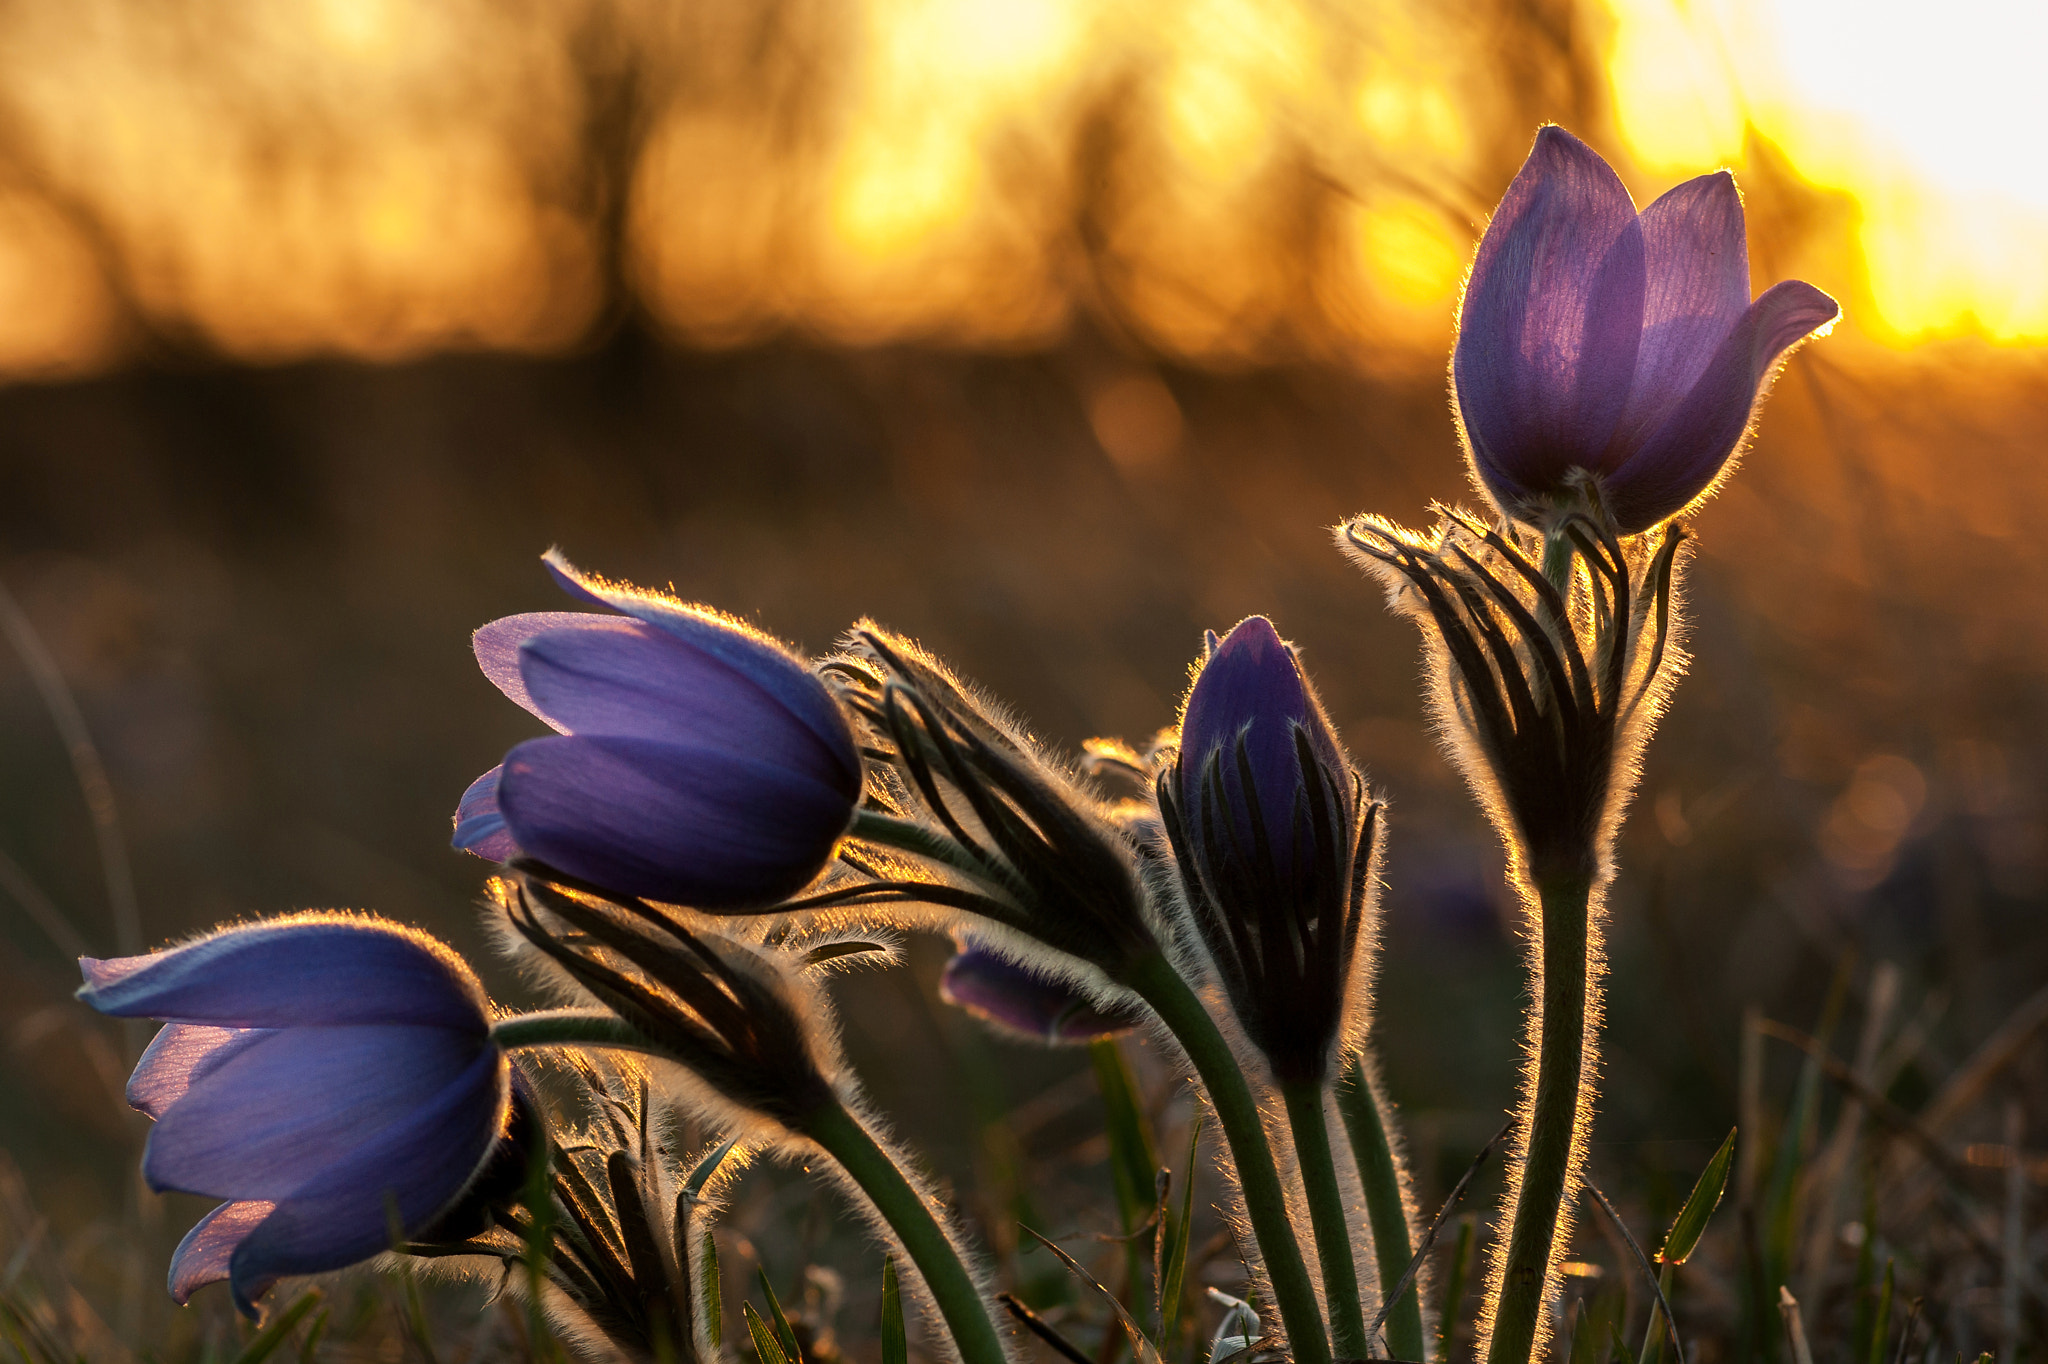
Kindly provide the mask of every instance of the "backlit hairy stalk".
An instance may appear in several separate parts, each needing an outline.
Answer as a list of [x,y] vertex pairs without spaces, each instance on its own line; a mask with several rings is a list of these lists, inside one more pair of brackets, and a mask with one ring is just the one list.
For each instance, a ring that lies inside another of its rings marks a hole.
[[1597,1088],[1603,896],[1613,874],[1611,844],[1636,776],[1636,759],[1683,661],[1675,646],[1675,578],[1682,528],[1624,540],[1587,482],[1539,535],[1444,508],[1434,532],[1419,535],[1377,518],[1360,518],[1339,530],[1340,545],[1387,586],[1394,606],[1419,620],[1428,653],[1432,702],[1443,737],[1507,845],[1511,876],[1525,906],[1532,995],[1516,1149],[1509,1167],[1510,1228],[1495,1250],[1479,1331],[1488,1364],[1523,1364],[1542,1350],[1573,1198],[1579,1187]]

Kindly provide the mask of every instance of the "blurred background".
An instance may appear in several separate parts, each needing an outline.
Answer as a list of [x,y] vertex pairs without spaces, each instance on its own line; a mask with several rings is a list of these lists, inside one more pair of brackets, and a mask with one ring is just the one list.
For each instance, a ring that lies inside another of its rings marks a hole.
[[[1378,1040],[1431,1207],[1512,1103],[1523,983],[1498,847],[1434,745],[1417,698],[1415,637],[1330,545],[1328,526],[1362,509],[1420,523],[1432,499],[1472,500],[1444,392],[1456,297],[1479,230],[1543,121],[1561,121],[1609,156],[1640,201],[1723,164],[1745,190],[1757,287],[1798,275],[1842,299],[1846,323],[1791,361],[1740,477],[1699,515],[1689,594],[1696,662],[1647,760],[1614,894],[1607,1082],[1593,1169],[1649,1225],[1668,1212],[1747,1102],[1774,1132],[1800,1053],[1742,1039],[1745,1007],[1813,1031],[1835,978],[1843,1030],[1884,1044],[1892,1096],[1917,1109],[2000,1036],[2018,1037],[1944,1133],[1997,1190],[2046,1180],[2048,1066],[2030,1041],[2048,976],[2048,558],[2048,172],[2040,146],[2048,9],[1984,0],[1922,10],[1833,0],[753,0],[176,0],[13,0],[0,12],[0,611],[0,1142],[81,1281],[119,1279],[139,1124],[114,1101],[131,1039],[71,1003],[77,952],[133,951],[229,918],[310,906],[373,907],[483,952],[474,909],[485,866],[446,848],[455,798],[534,724],[476,674],[466,635],[493,616],[560,605],[537,560],[553,544],[583,566],[717,604],[818,652],[862,614],[916,636],[1019,709],[1057,747],[1170,724],[1202,632],[1263,611],[1299,644],[1352,750],[1394,802]],[[987,1163],[985,1115],[1053,1093],[1086,1115],[1086,1061],[995,1044],[930,1000],[943,944],[917,943],[907,971],[846,982],[849,1045],[905,1132],[962,1182]],[[1019,1140],[1079,1190],[1056,1223],[1108,1231],[1103,1152],[1039,1113]],[[1998,1272],[1956,1263],[1954,1348],[1993,1339]],[[1853,1193],[1810,1216],[1821,1249],[1871,1240]],[[198,1204],[174,1201],[141,1258],[151,1282]],[[947,1099],[1000,1048],[980,1118]]]

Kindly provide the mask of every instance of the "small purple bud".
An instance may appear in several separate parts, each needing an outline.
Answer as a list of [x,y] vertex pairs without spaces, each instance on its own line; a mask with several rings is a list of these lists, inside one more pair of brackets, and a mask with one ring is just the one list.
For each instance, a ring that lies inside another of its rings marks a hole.
[[1160,774],[1155,794],[1187,910],[1245,1031],[1283,1081],[1325,1079],[1352,999],[1353,970],[1370,896],[1371,867],[1377,848],[1377,805],[1362,801],[1363,788],[1295,655],[1266,618],[1253,615],[1217,642],[1212,634],[1182,716],[1179,752]]
[[130,1104],[154,1119],[142,1166],[149,1186],[228,1200],[191,1229],[172,1259],[169,1290],[180,1304],[202,1285],[227,1278],[245,1314],[276,1279],[340,1269],[388,1249],[392,1208],[407,1232],[426,1227],[455,1202],[491,1158],[507,1128],[509,1065],[491,1036],[488,1000],[467,964],[435,940],[398,925],[364,917],[316,913],[245,925],[143,957],[82,961],[80,998],[105,1014],[166,1020],[127,1086]]
[[1574,469],[1598,476],[1605,502],[1623,533],[1639,533],[1684,510],[1715,484],[1749,428],[1767,381],[1789,349],[1839,318],[1836,301],[1802,281],[1781,282],[1751,302],[1743,209],[1733,178],[1723,170],[1674,188],[1638,215],[1626,188],[1604,160],[1562,127],[1545,126],[1482,237],[1462,305],[1452,369],[1456,406],[1472,465],[1491,498],[1509,515],[1539,522],[1547,505],[1568,491]]
[[612,892],[717,911],[768,905],[798,890],[816,875],[846,830],[862,790],[861,764],[850,727],[832,696],[800,659],[758,631],[705,608],[585,577],[552,552],[545,561],[565,591],[624,614],[535,613],[496,620],[476,633],[475,650],[481,668],[506,694],[559,732],[514,747],[501,767],[472,784],[456,813],[455,846],[502,860],[521,854]]
[[1137,1026],[1135,1012],[1100,1009],[1067,984],[980,946],[962,947],[945,967],[940,984],[941,998],[992,1025],[1001,1032],[1044,1045],[1078,1044],[1119,1035]]
[[[1315,834],[1309,823],[1302,758],[1302,739],[1315,762],[1334,776],[1350,772],[1342,748],[1292,648],[1281,640],[1268,618],[1252,615],[1219,643],[1212,641],[1183,711],[1178,772],[1180,802],[1194,846],[1205,847],[1220,837],[1249,861],[1268,847],[1275,872],[1286,883],[1311,870]],[[1349,804],[1349,782],[1336,779],[1339,798]]]

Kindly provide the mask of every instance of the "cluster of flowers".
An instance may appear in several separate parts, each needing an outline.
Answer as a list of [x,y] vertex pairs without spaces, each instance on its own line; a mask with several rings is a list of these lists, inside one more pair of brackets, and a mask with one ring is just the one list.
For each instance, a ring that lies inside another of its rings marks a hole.
[[[390,1249],[519,1260],[545,1231],[545,1300],[632,1354],[709,1349],[690,1287],[692,1185],[651,1158],[622,1051],[658,1058],[650,1074],[739,1143],[824,1153],[898,1249],[967,1364],[1006,1359],[970,1249],[864,1110],[815,979],[829,962],[886,948],[876,927],[940,928],[960,944],[943,982],[948,999],[1014,1032],[1056,1043],[1146,1027],[1187,1059],[1215,1116],[1250,1235],[1245,1254],[1299,1364],[1369,1356],[1380,1327],[1397,1358],[1427,1358],[1410,1268],[1418,1243],[1394,1126],[1367,1048],[1383,810],[1345,750],[1293,648],[1259,615],[1207,640],[1176,728],[1147,752],[1097,742],[1084,771],[1056,760],[915,643],[863,622],[832,657],[814,661],[718,612],[583,575],[552,553],[546,565],[585,610],[514,615],[479,630],[474,651],[487,677],[556,733],[517,745],[460,800],[454,844],[500,864],[490,910],[506,941],[560,984],[567,1008],[501,1015],[465,962],[427,936],[376,918],[317,913],[245,924],[141,958],[85,962],[84,1000],[107,1013],[167,1020],[133,1075],[130,1100],[155,1120],[143,1166],[150,1185],[227,1199],[191,1231],[171,1264],[173,1296],[225,1278],[246,1311],[281,1277],[333,1270]],[[1533,1047],[1485,1326],[1492,1364],[1523,1364],[1541,1347],[1563,1209],[1576,1187],[1593,1085],[1600,904],[1632,761],[1676,672],[1677,515],[1712,490],[1744,435],[1767,377],[1788,347],[1835,319],[1833,300],[1795,281],[1750,300],[1741,200],[1725,172],[1685,183],[1639,214],[1612,169],[1567,132],[1546,127],[1483,238],[1462,308],[1452,374],[1461,432],[1495,518],[1448,510],[1428,534],[1361,516],[1338,539],[1423,627],[1434,704],[1463,770],[1500,829],[1533,924]],[[567,1143],[535,1094],[534,1053],[562,1056],[604,1111],[633,1110],[609,1142]],[[1107,797],[1094,777],[1132,779],[1130,797]],[[1353,1180],[1367,1207],[1354,1228],[1343,1191]]]

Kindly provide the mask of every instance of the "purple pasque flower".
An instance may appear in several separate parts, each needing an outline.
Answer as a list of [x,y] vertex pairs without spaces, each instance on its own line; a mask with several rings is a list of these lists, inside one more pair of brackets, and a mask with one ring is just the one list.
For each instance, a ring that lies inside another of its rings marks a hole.
[[1100,1008],[1069,984],[980,945],[962,944],[943,970],[939,988],[942,999],[988,1023],[998,1031],[1044,1045],[1081,1044],[1126,1033],[1138,1024],[1136,1010]]
[[713,911],[768,905],[791,894],[815,876],[848,826],[862,791],[862,767],[849,724],[826,687],[787,648],[744,624],[701,606],[584,576],[552,550],[543,561],[569,595],[620,613],[535,612],[496,620],[476,632],[473,649],[484,674],[511,698],[559,732],[520,744],[465,792],[456,814],[455,846],[500,861],[522,854],[604,890]]
[[460,1198],[506,1131],[509,1105],[508,1062],[492,1039],[488,1000],[467,964],[433,938],[384,920],[316,912],[238,926],[157,953],[109,960],[81,959],[81,999],[105,1014],[165,1020],[128,1082],[128,1102],[153,1119],[142,1170],[150,1187],[226,1199],[187,1234],[172,1259],[168,1287],[180,1304],[201,1285],[228,1278],[238,1307],[254,1316],[254,1303],[277,1278],[342,1269],[390,1247],[393,1212],[407,1234],[428,1226]]
[[1364,790],[1293,651],[1263,616],[1252,616],[1218,642],[1213,635],[1183,712],[1178,753],[1161,771],[1155,791],[1187,910],[1242,1025],[1283,1081],[1325,1079],[1354,994],[1351,986],[1377,848],[1378,806],[1364,799]]
[[[1266,616],[1248,617],[1219,642],[1210,634],[1207,654],[1182,712],[1176,782],[1187,831],[1197,848],[1213,844],[1247,860],[1270,855],[1272,874],[1289,883],[1314,872],[1314,836],[1303,788],[1314,767],[1348,775],[1349,763],[1293,648],[1281,639]],[[1352,797],[1348,781],[1332,781],[1333,797],[1348,807]]]
[[1509,515],[1540,522],[1547,505],[1568,491],[1576,469],[1598,477],[1606,505],[1623,533],[1639,533],[1685,509],[1715,483],[1745,434],[1770,374],[1789,348],[1835,321],[1841,310],[1832,298],[1802,281],[1779,282],[1752,302],[1741,198],[1731,175],[1724,170],[1680,184],[1640,213],[1611,166],[1571,133],[1546,125],[1482,237],[1462,303],[1453,366],[1455,405],[1474,468],[1490,496]]

